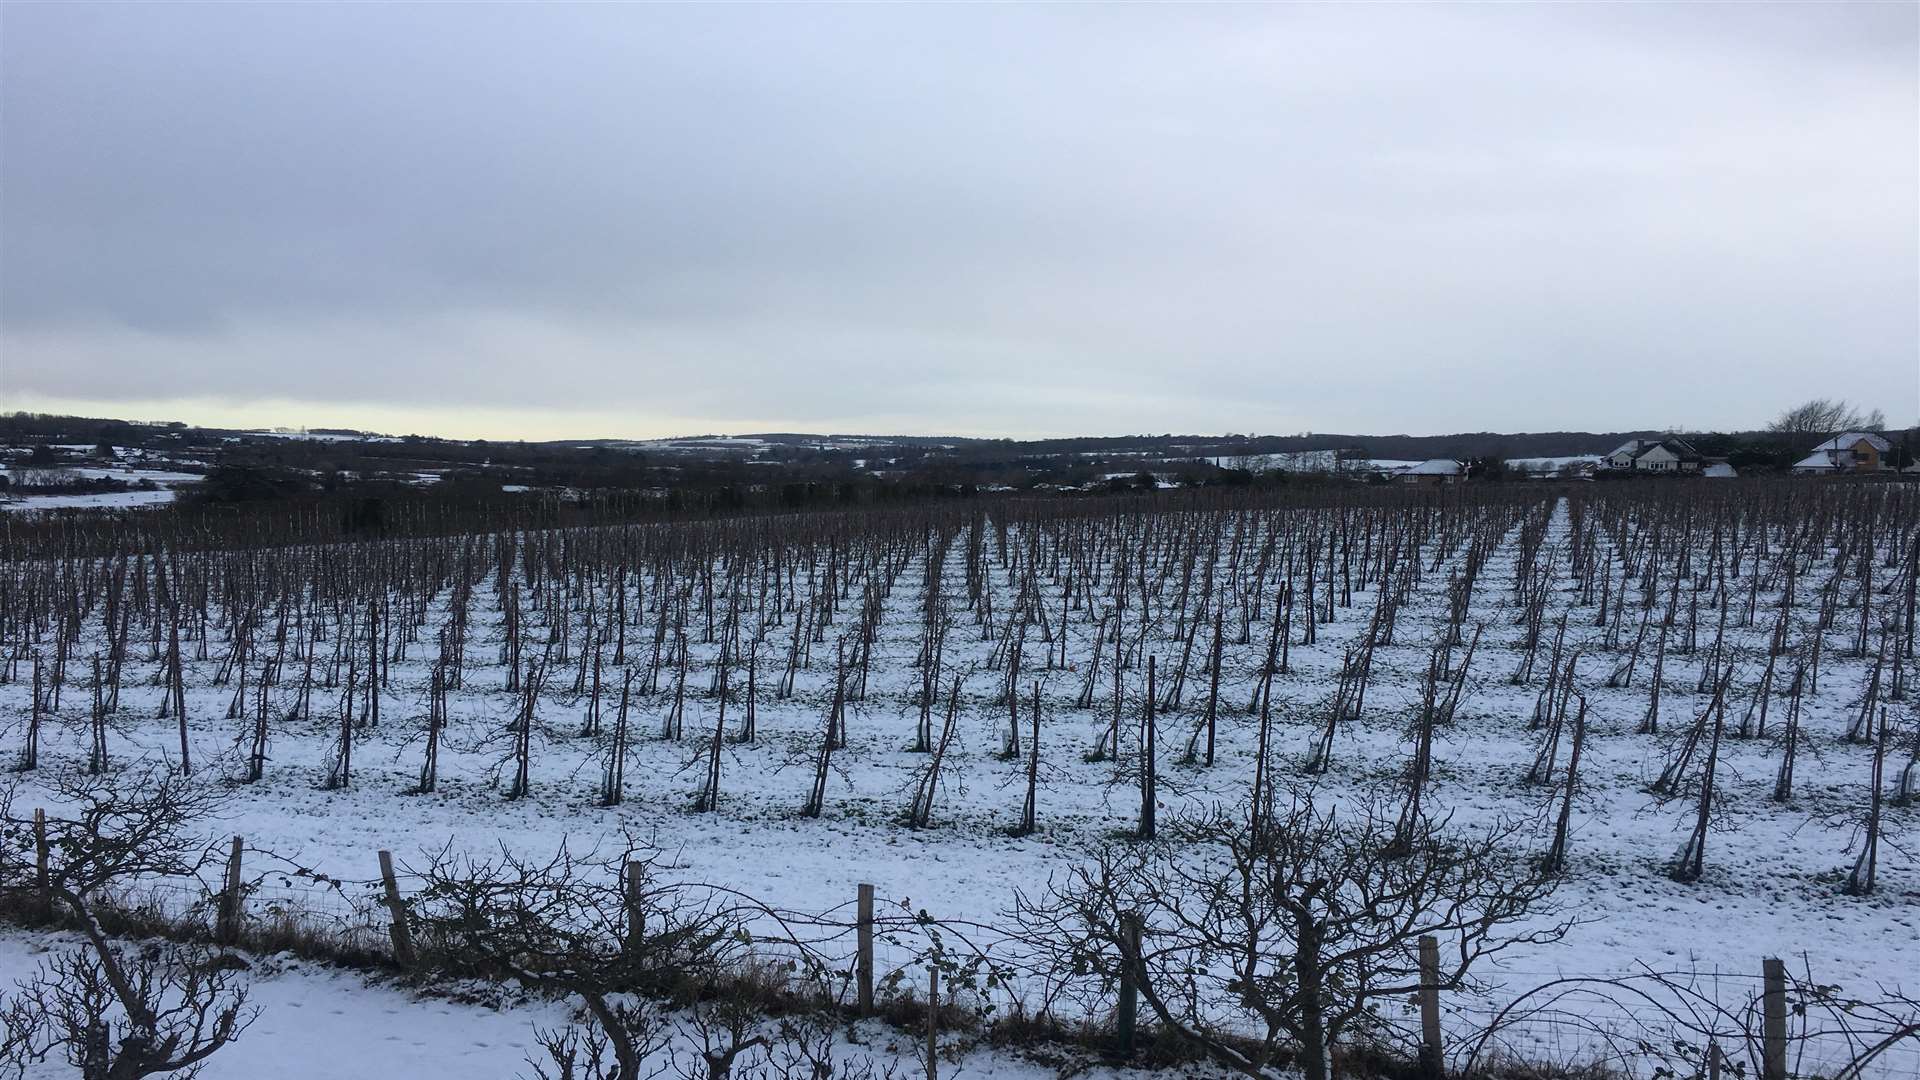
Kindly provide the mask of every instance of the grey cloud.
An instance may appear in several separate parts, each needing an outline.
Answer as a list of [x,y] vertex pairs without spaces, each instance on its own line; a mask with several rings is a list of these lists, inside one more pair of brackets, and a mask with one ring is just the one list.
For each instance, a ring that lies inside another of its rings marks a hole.
[[1410,429],[1754,423],[1797,396],[1843,394],[1902,414],[1920,407],[1916,8],[1895,5],[1311,7],[10,5],[0,21],[0,391],[68,400],[288,399],[335,407],[643,409],[651,422],[887,422],[926,431]]

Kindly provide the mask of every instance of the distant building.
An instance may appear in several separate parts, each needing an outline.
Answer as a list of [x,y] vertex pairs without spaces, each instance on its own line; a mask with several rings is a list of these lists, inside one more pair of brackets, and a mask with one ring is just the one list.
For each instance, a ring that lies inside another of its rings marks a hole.
[[1710,463],[1701,469],[1701,476],[1709,478],[1735,478],[1739,475],[1736,469],[1725,461],[1721,460]]
[[1450,459],[1430,459],[1404,469],[1397,474],[1400,482],[1410,484],[1429,484],[1434,485],[1458,483],[1465,478],[1466,468],[1462,462]]
[[1702,455],[1689,444],[1680,439],[1670,437],[1659,439],[1632,439],[1605,456],[1603,463],[1611,470],[1667,475],[1699,472],[1703,462]]
[[1890,470],[1883,458],[1892,448],[1888,440],[1876,434],[1861,432],[1850,432],[1835,436],[1816,446],[1807,456],[1793,465],[1791,470],[1798,475],[1835,475],[1880,472]]

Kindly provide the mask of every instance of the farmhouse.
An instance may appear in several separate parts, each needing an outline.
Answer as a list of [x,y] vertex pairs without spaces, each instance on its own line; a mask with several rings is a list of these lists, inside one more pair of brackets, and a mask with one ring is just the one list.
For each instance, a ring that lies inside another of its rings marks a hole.
[[1678,438],[1669,437],[1661,439],[1640,439],[1630,440],[1607,455],[1602,459],[1607,468],[1618,471],[1628,471],[1660,474],[1695,473],[1702,467],[1702,455],[1689,444]]
[[1879,435],[1862,432],[1850,432],[1835,436],[1816,446],[1807,456],[1793,465],[1791,470],[1798,475],[1834,475],[1881,472],[1890,469],[1883,457],[1891,448],[1891,444]]
[[1400,482],[1410,484],[1450,484],[1457,483],[1464,479],[1466,470],[1462,462],[1451,459],[1430,459],[1405,469],[1398,474]]

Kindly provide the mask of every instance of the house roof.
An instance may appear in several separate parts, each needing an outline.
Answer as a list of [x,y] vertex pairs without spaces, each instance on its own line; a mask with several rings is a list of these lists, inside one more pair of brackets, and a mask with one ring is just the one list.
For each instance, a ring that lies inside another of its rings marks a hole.
[[1697,450],[1683,440],[1677,438],[1670,437],[1659,439],[1638,439],[1630,440],[1611,452],[1608,457],[1624,454],[1635,460],[1657,448],[1664,448],[1676,457],[1685,460],[1693,460],[1701,457]]
[[1702,471],[1703,476],[1713,478],[1731,478],[1739,475],[1734,467],[1723,461],[1706,466]]
[[1429,459],[1404,470],[1402,475],[1459,475],[1465,471],[1462,462],[1450,459]]
[[1832,470],[1840,467],[1832,455],[1838,451],[1817,451],[1793,464],[1792,469],[1813,469]]
[[1849,432],[1837,435],[1813,448],[1814,452],[1831,451],[1850,451],[1857,443],[1866,442],[1883,454],[1891,449],[1891,443],[1880,435],[1864,432]]

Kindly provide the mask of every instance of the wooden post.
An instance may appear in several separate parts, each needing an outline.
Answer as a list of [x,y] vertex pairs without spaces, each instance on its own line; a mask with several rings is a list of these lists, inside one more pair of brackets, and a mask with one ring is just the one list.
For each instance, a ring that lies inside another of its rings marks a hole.
[[1707,1048],[1707,1080],[1721,1080],[1722,1054],[1717,1042],[1709,1041]]
[[1787,983],[1785,965],[1779,958],[1766,958],[1763,962],[1764,985],[1763,990],[1763,1080],[1787,1080]]
[[874,1009],[874,949],[873,934],[874,912],[874,885],[862,882],[858,887],[857,918],[857,956],[856,969],[858,1006],[861,1016],[872,1016]]
[[1142,933],[1140,916],[1130,913],[1121,917],[1121,956],[1122,968],[1119,998],[1115,1022],[1119,1057],[1130,1060],[1134,1052],[1138,999],[1137,973],[1141,967],[1140,948]]
[[45,809],[36,809],[34,813],[34,834],[36,854],[36,877],[37,899],[42,919],[51,919],[53,912],[50,871],[50,850],[47,834]]
[[637,860],[629,860],[625,863],[623,883],[623,897],[626,915],[626,931],[624,947],[629,958],[638,954],[644,945],[645,925],[643,890],[643,863]]
[[232,839],[224,889],[217,914],[216,937],[219,944],[229,946],[235,944],[239,937],[242,908],[241,886],[242,876],[243,838],[236,834]]
[[937,968],[929,968],[929,993],[926,1025],[926,1058],[927,1080],[937,1080],[937,1041],[939,1006],[939,977]]
[[378,854],[385,895],[385,902],[390,914],[390,933],[395,959],[403,968],[411,968],[415,960],[405,906],[400,896],[390,851],[380,850]]
[[1423,935],[1418,939],[1419,955],[1420,985],[1418,999],[1422,1030],[1422,1042],[1420,1054],[1420,1073],[1428,1080],[1439,1080],[1443,1076],[1442,1047],[1439,1011],[1439,956],[1437,939],[1432,935]]

